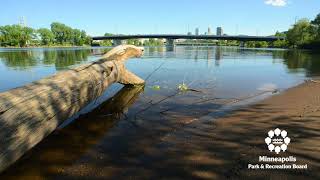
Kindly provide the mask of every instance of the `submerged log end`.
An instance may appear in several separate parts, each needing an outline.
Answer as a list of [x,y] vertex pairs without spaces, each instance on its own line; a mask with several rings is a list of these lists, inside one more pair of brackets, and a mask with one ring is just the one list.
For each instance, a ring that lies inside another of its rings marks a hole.
[[141,85],[145,84],[145,81],[133,73],[126,69],[126,68],[123,61],[133,57],[141,57],[144,51],[143,47],[138,47],[131,45],[120,45],[111,50],[102,57],[102,59],[115,60],[118,68],[119,68],[119,77],[117,82],[122,84],[125,85]]
[[122,76],[121,76],[119,81],[118,82],[125,85],[144,85],[145,83],[145,81],[133,73],[125,69],[122,73]]

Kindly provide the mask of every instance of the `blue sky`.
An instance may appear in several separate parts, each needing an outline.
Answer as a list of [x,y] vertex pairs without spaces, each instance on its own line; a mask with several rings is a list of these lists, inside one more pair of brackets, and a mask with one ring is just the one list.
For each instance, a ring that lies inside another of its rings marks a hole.
[[187,33],[188,29],[194,33],[194,28],[199,27],[201,33],[207,30],[209,25],[213,31],[218,26],[222,26],[226,34],[268,35],[273,34],[276,30],[282,31],[286,30],[294,23],[295,19],[304,18],[313,19],[320,11],[320,0],[156,0],[54,0],[1,0],[0,5],[0,25],[15,24],[19,22],[19,17],[24,16],[28,25],[35,28],[44,27],[50,27],[50,23],[56,21],[61,22],[73,27],[85,30],[91,35],[102,35],[106,32],[128,34],[163,33],[170,33],[174,34],[183,33]]

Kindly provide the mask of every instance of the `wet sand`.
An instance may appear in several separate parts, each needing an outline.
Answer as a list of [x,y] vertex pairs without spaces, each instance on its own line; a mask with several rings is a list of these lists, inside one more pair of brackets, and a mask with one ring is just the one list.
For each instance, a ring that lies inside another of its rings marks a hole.
[[[165,114],[166,121],[156,121],[154,116],[147,121],[137,121],[130,123],[127,117],[118,122],[113,121],[109,118],[110,124],[100,120],[90,121],[84,119],[57,132],[41,143],[16,164],[3,173],[1,179],[11,178],[16,179],[56,179],[77,179],[81,178],[100,179],[303,179],[320,179],[320,83],[307,82],[254,104],[228,113],[222,117],[207,119],[188,111],[184,108]],[[297,159],[296,164],[308,164],[308,170],[249,170],[247,165],[259,163],[258,159],[261,155],[286,157],[293,156]],[[269,152],[264,140],[267,136],[268,131],[276,128],[283,129],[287,131],[291,141],[286,152],[281,152],[278,156],[273,152]],[[154,112],[146,112],[145,116],[154,114]],[[121,112],[129,106],[121,106]],[[107,137],[104,133],[109,130]],[[200,109],[208,106],[199,106]],[[79,133],[79,129],[85,129]]]

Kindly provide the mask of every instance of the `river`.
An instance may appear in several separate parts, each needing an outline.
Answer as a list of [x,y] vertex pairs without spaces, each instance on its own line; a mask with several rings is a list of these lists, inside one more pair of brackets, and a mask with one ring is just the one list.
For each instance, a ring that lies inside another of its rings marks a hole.
[[[189,127],[193,122],[212,120],[223,113],[227,113],[227,108],[248,104],[281,92],[306,80],[320,75],[320,55],[306,51],[295,51],[280,49],[249,49],[234,47],[205,47],[177,46],[173,48],[159,47],[146,47],[143,57],[128,60],[126,64],[128,69],[146,80],[146,86],[142,88],[131,88],[116,84],[107,89],[103,96],[90,104],[83,110],[61,126],[22,158],[3,173],[1,177],[11,177],[25,179],[29,176],[35,176],[41,179],[48,177],[72,177],[85,176],[99,169],[99,173],[104,177],[131,177],[138,173],[153,174],[162,167],[152,167],[152,162],[165,159],[164,150],[170,149],[171,144],[166,142],[166,138],[188,125]],[[102,53],[107,51],[111,48],[35,48],[33,49],[0,49],[0,92],[15,88],[78,65],[99,59]],[[183,84],[192,90],[179,92],[178,87]]]

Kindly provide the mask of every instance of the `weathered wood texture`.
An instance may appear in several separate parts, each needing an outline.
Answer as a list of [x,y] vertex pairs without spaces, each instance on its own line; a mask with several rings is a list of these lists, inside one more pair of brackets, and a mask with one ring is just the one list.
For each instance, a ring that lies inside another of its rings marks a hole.
[[125,60],[132,57],[138,57],[142,55],[144,49],[133,46],[127,45],[123,45],[114,48],[106,54],[98,61],[83,65],[76,68],[61,72],[55,75],[9,91],[0,94],[0,172],[2,171],[18,159],[27,151],[38,143],[64,121],[72,116],[88,104],[100,96],[109,85],[116,82],[135,85],[144,84],[143,80],[126,69],[124,65]]

